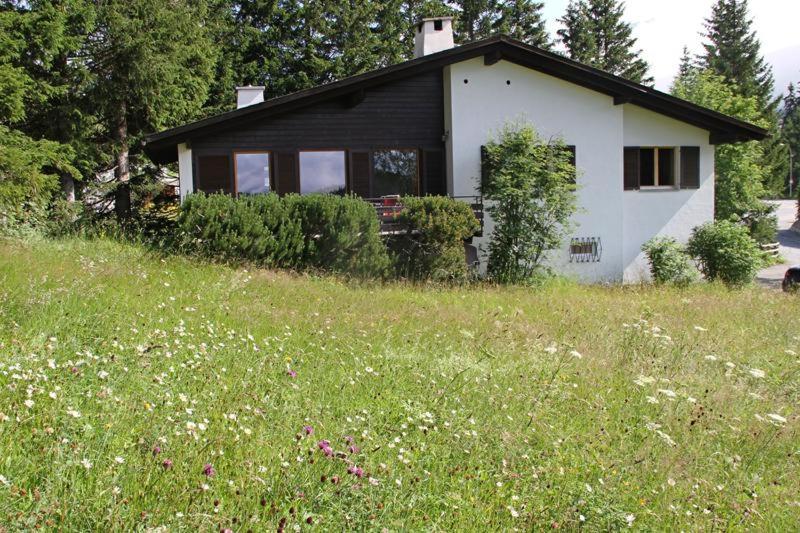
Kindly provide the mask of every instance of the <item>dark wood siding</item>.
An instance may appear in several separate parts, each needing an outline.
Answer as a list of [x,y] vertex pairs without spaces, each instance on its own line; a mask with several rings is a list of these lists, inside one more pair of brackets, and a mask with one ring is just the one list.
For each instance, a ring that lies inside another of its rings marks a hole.
[[[395,81],[364,90],[363,99],[339,98],[318,102],[308,107],[272,117],[249,119],[191,141],[196,166],[200,158],[212,154],[231,154],[235,151],[250,150],[265,150],[275,154],[276,189],[278,193],[298,192],[296,184],[292,182],[291,175],[297,175],[296,160],[290,171],[288,154],[295,154],[300,150],[348,150],[351,154],[349,184],[352,191],[359,195],[369,196],[370,171],[364,174],[363,164],[370,165],[358,154],[381,149],[418,149],[422,153],[429,150],[444,153],[444,111],[442,71],[438,70]],[[442,179],[446,172],[443,160],[439,169],[432,168],[422,176],[422,188],[438,192],[442,190]],[[424,181],[428,179],[434,180],[430,187]]]
[[196,179],[195,190],[210,193],[223,192],[229,194],[233,192],[233,182],[230,156],[226,155],[201,155],[196,158]]
[[237,150],[255,149],[274,150],[325,149],[426,148],[443,148],[444,119],[442,73],[438,70],[365,90],[364,101],[350,108],[345,97],[317,103],[306,108],[273,117],[252,119],[248,122],[240,121],[233,127],[191,140],[193,151],[199,154],[220,149]]
[[350,153],[350,190],[355,194],[362,197],[371,197],[371,168],[370,153],[366,151],[354,151]]
[[279,152],[275,154],[275,174],[276,190],[279,194],[300,193],[299,180],[297,169],[297,155],[293,152]]

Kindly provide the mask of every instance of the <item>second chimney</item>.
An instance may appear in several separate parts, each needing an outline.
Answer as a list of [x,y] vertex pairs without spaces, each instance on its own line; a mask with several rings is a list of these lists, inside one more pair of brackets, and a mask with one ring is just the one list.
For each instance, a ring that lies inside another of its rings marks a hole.
[[245,86],[243,87],[236,87],[237,95],[237,109],[248,106],[260,103],[264,101],[264,94],[265,86]]
[[450,49],[454,47],[454,43],[452,23],[452,17],[435,17],[433,18],[424,18],[416,25],[415,34],[415,47],[414,58],[418,58],[431,54]]

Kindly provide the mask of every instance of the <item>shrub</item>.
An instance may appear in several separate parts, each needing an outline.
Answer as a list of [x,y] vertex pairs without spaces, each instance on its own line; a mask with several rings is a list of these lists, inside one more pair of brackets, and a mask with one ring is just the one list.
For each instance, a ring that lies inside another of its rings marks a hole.
[[390,262],[385,246],[380,238],[380,225],[373,206],[357,197],[318,194],[305,196],[289,195],[283,199],[290,218],[298,223],[306,241],[301,258],[301,266],[355,275],[361,277],[380,277],[385,275]]
[[776,242],[778,229],[778,221],[775,215],[776,206],[773,204],[762,203],[759,207],[750,211],[743,216],[742,220],[748,228],[751,237],[759,244],[767,244]]
[[756,243],[750,236],[746,227],[727,221],[719,221],[711,223],[706,223],[694,229],[687,247],[688,253],[698,261],[700,269],[708,280],[720,280],[730,286],[740,286],[751,282],[761,264],[760,252]]
[[287,216],[287,210],[281,199],[274,195],[234,198],[226,195],[197,193],[187,197],[182,206],[177,222],[176,246],[182,250],[209,258],[225,260],[245,260],[268,266],[293,266],[298,263],[304,247],[304,240],[298,223]]
[[654,282],[658,284],[672,284],[683,286],[690,284],[698,279],[698,273],[684,247],[671,237],[659,237],[650,240],[643,245],[642,250],[647,256],[650,263],[650,269]]
[[189,196],[183,204],[176,223],[177,231],[174,245],[179,249],[210,258],[226,260],[245,260],[266,266],[293,268],[312,268],[364,277],[378,277],[384,274],[389,263],[388,254],[380,238],[377,218],[371,205],[354,197],[341,197],[329,195],[289,196],[282,198],[274,194],[248,196],[237,198],[219,194],[206,195],[200,193]]
[[464,202],[441,196],[432,196],[422,198],[412,197],[404,198],[402,202],[404,207],[396,220],[405,230],[404,234],[390,238],[389,245],[393,252],[396,273],[400,276],[418,280],[429,279],[437,281],[464,281],[471,275],[465,259],[464,241],[472,237],[480,227],[470,205]]
[[488,200],[487,209],[495,224],[489,249],[488,274],[497,281],[507,283],[523,282],[531,279],[539,270],[547,252],[560,246],[569,228],[569,221],[576,209],[575,179],[576,171],[567,148],[562,142],[543,139],[529,125],[507,125],[500,133],[498,139],[487,144],[483,164],[482,194]]

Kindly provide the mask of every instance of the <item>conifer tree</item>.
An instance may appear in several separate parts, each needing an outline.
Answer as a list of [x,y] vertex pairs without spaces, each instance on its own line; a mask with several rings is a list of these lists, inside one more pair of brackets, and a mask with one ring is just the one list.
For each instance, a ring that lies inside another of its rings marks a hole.
[[800,132],[800,92],[798,92],[794,84],[790,84],[783,102],[784,104],[781,114],[781,138],[784,144],[784,155],[786,159],[790,159],[788,151],[791,151],[791,156],[793,167],[790,174],[787,166],[787,182],[789,176],[793,176],[795,181],[793,185],[793,190],[800,190],[797,186],[797,182],[800,177]]
[[641,50],[636,49],[636,40],[632,35],[632,27],[622,19],[624,12],[624,3],[614,0],[571,0],[564,16],[559,20],[564,27],[557,32],[570,58],[640,83],[652,83],[653,79],[647,75],[648,63],[641,57]]
[[529,0],[508,0],[500,3],[499,8],[499,17],[495,25],[495,31],[502,33],[531,45],[548,50],[552,47],[548,34],[545,28],[545,21],[542,13],[544,2]]

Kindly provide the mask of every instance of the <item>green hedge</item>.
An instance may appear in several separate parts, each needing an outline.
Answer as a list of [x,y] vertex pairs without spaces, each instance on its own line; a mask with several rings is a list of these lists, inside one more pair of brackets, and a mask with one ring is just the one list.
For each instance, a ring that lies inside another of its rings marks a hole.
[[175,247],[185,252],[219,260],[233,261],[246,260],[264,266],[305,269],[318,269],[364,277],[379,277],[384,275],[389,264],[388,255],[380,239],[378,223],[374,210],[369,204],[356,198],[320,195],[301,196],[291,195],[282,198],[273,194],[235,198],[220,194],[207,195],[198,193],[189,196],[183,204],[177,222]]
[[397,221],[403,229],[403,234],[392,237],[389,241],[397,275],[414,280],[457,281],[464,281],[471,275],[465,259],[464,241],[473,236],[480,227],[469,204],[446,197],[432,196],[423,198],[409,197],[402,199],[404,208],[399,214]]
[[687,246],[688,253],[697,260],[701,271],[709,281],[718,280],[730,286],[739,286],[751,283],[762,263],[760,251],[757,244],[750,236],[747,228],[729,221],[718,221],[711,223],[707,223],[695,228]]
[[685,286],[698,280],[699,276],[696,268],[692,265],[691,260],[684,247],[673,238],[669,237],[657,237],[646,242],[642,247],[642,251],[647,255],[653,280],[657,284],[672,284],[680,286]]

